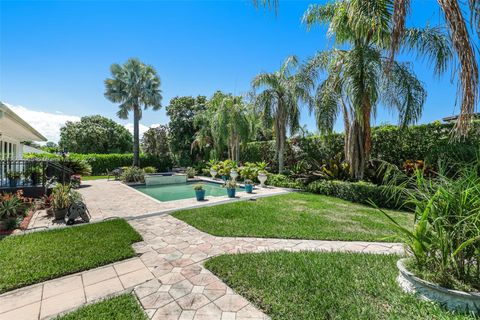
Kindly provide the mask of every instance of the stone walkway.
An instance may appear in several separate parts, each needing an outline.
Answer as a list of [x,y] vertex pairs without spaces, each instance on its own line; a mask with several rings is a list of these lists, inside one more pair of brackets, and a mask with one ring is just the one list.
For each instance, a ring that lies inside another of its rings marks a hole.
[[0,296],[0,320],[19,319],[45,319],[107,296],[120,293],[132,288],[145,311],[151,319],[166,320],[206,319],[211,320],[253,320],[268,319],[268,317],[227,286],[202,265],[205,260],[218,255],[232,253],[258,252],[276,250],[300,251],[305,250],[328,251],[344,251],[378,253],[402,253],[403,249],[400,244],[386,243],[328,241],[217,237],[204,233],[189,225],[168,215],[131,220],[131,225],[142,234],[144,241],[134,244],[134,248],[139,255],[137,258],[10,292]]

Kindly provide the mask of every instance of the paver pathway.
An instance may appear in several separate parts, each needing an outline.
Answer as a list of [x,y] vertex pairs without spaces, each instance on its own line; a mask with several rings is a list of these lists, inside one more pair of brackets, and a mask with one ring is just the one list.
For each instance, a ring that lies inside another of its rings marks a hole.
[[133,290],[149,317],[158,320],[179,320],[192,319],[225,320],[229,319],[242,320],[269,319],[265,315],[246,300],[224,284],[221,280],[203,267],[203,261],[217,255],[228,253],[253,252],[272,250],[282,250],[297,251],[305,250],[338,251],[349,251],[375,253],[402,253],[403,249],[400,244],[386,243],[296,240],[217,237],[204,233],[193,227],[168,215],[164,215],[129,221],[142,235],[145,240],[133,245],[140,258],[138,258],[17,290],[0,296],[0,320],[15,319],[43,319],[112,294],[117,294],[135,286]]

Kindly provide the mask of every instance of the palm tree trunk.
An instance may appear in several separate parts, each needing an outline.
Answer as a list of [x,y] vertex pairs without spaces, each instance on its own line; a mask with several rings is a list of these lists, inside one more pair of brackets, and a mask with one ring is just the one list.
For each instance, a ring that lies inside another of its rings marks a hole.
[[139,107],[135,105],[134,110],[134,140],[133,161],[133,166],[139,167],[140,166],[139,155],[139,118],[140,120]]
[[350,129],[349,136],[349,140],[348,144],[349,148],[348,152],[349,156],[348,163],[349,163],[351,176],[354,179],[359,180],[363,179],[363,177],[365,166],[365,159],[364,144],[365,146],[364,137],[364,131],[362,128],[362,126],[356,118],[355,118]]
[[344,132],[345,130],[344,137],[344,151],[345,159],[348,163],[350,162],[349,151],[349,145],[350,125],[351,127],[350,121],[349,112],[345,103],[343,99],[341,99],[344,125]]

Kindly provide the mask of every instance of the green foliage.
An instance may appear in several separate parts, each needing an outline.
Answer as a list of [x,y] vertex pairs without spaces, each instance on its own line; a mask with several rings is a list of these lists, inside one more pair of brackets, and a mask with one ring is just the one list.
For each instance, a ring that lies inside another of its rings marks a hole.
[[194,169],[196,168],[188,167],[186,170],[187,177],[190,178],[194,178],[197,173],[198,172]]
[[[68,166],[68,161],[78,161],[82,160],[87,162],[92,167],[91,174],[96,175],[102,175],[116,168],[132,166],[133,160],[133,154],[70,154],[66,163]],[[156,168],[158,172],[166,171],[173,166],[171,157],[160,157],[142,154],[140,156],[141,165],[147,167],[152,166]],[[61,157],[54,154],[24,154],[24,158],[29,159],[39,158],[56,160],[60,161]]]
[[205,110],[206,108],[206,96],[199,96],[195,98],[188,96],[184,97],[176,97],[170,100],[170,104],[166,108],[167,114],[170,120],[169,125],[169,145],[175,161],[177,165],[184,166],[192,165],[197,159],[200,154],[191,151],[191,147],[194,140],[197,129],[194,124],[194,118],[196,114]]
[[67,208],[75,201],[81,198],[81,194],[72,189],[70,185],[57,184],[52,191],[52,205],[55,210],[59,210]]
[[480,291],[480,161],[475,164],[465,168],[454,178],[449,178],[441,174],[433,179],[427,179],[420,170],[416,170],[415,176],[409,179],[404,176],[400,179],[405,181],[398,190],[406,199],[406,203],[415,208],[415,225],[413,230],[400,225],[387,213],[383,212],[390,219],[415,259],[414,269],[419,271],[420,275],[441,285],[451,288],[474,291]]
[[225,188],[230,189],[236,189],[238,186],[236,181],[232,179],[227,181],[226,181],[224,185]]
[[372,202],[379,207],[393,209],[402,209],[404,204],[401,197],[392,195],[390,188],[383,186],[379,186],[365,182],[351,182],[331,180],[317,180],[307,185],[306,190],[313,193],[331,196],[353,202],[371,205]]
[[3,195],[1,196],[0,197],[0,219],[5,219],[14,218],[18,216],[19,214],[23,213],[25,208],[24,204],[21,200],[20,198],[15,195]]
[[159,157],[169,157],[170,155],[169,143],[168,134],[168,126],[162,125],[154,128],[149,128],[143,135],[141,143],[142,150],[145,154],[152,155]]
[[131,166],[133,167],[128,167],[124,169],[122,173],[120,178],[123,182],[128,183],[143,183],[145,180],[145,173],[143,169],[137,167]]
[[139,304],[134,294],[128,293],[110,298],[88,305],[82,307],[65,315],[55,318],[55,320],[110,320],[114,319],[143,320],[147,320],[148,318]]
[[294,179],[282,174],[268,174],[268,178],[266,182],[267,185],[269,185],[277,187],[289,188],[300,189],[304,187],[304,185],[300,182]]
[[155,173],[156,172],[156,168],[152,166],[147,166],[149,167],[145,167],[143,168],[144,172],[144,173],[149,174]]
[[203,184],[195,184],[193,187],[193,188],[195,191],[199,191],[204,190]]
[[60,128],[60,140],[59,142],[60,148],[67,148],[69,152],[78,153],[122,153],[131,152],[133,145],[133,138],[129,131],[123,126],[108,118],[98,115],[82,117],[80,121],[76,122],[67,121],[64,127]]
[[239,171],[240,175],[243,179],[252,180],[256,179],[258,172],[258,168],[256,164],[255,163],[247,162],[243,164],[243,166],[239,168]]
[[19,236],[6,237],[0,241],[0,271],[0,293],[10,290],[81,271],[90,269],[135,256],[135,252],[131,246],[135,242],[141,241],[142,237],[124,220],[115,219],[104,222],[94,223],[73,228],[59,228],[46,231],[34,232]]

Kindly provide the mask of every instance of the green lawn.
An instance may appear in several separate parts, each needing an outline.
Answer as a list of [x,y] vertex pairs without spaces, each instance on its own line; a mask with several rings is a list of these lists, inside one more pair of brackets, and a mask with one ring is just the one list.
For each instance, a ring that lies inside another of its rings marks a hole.
[[120,260],[132,257],[136,254],[130,245],[143,239],[125,220],[116,219],[104,222],[75,227],[70,227],[48,231],[36,232],[20,236],[9,236],[0,240],[0,293],[20,287],[84,270],[90,269]]
[[[394,233],[390,222],[382,213],[373,208],[326,196],[303,193],[289,193],[291,194],[263,198],[253,201],[243,201],[221,205],[180,211],[172,214],[176,217],[205,232],[219,236],[238,236],[284,238],[336,240],[389,241],[398,240],[393,237]],[[387,211],[403,225],[408,226],[413,220],[413,215],[408,213],[393,211]]]
[[125,294],[119,296],[101,301],[94,304],[83,307],[75,311],[60,317],[56,318],[56,320],[118,320],[122,319],[127,320],[147,320],[148,318],[137,301],[133,294]]
[[271,252],[269,253],[227,255],[216,257],[206,262],[205,266],[222,279],[237,292],[259,307],[274,320],[333,319],[433,319],[476,319],[472,316],[453,314],[442,309],[437,305],[418,300],[412,295],[403,293],[395,281],[398,273],[395,263],[400,257],[393,255],[382,255],[343,253],[287,252]]
[[103,175],[99,175],[101,176],[82,176],[82,181],[96,180],[103,179],[107,179],[107,176]]

